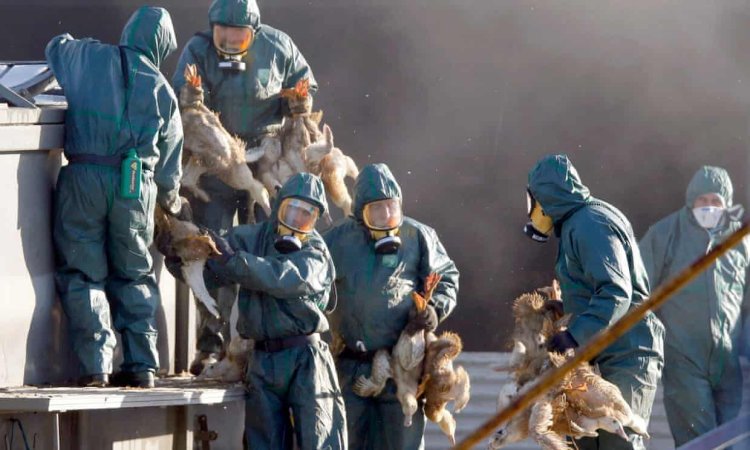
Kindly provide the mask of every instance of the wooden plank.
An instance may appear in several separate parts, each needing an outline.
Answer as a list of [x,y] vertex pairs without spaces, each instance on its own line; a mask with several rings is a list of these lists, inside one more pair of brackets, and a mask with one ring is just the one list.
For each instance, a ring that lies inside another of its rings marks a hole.
[[197,383],[186,382],[180,387],[164,387],[158,386],[153,389],[103,388],[81,388],[73,387],[41,388],[25,387],[0,389],[0,413],[11,412],[57,412],[104,409],[197,405],[206,405],[239,401],[245,399],[245,389],[241,384]]

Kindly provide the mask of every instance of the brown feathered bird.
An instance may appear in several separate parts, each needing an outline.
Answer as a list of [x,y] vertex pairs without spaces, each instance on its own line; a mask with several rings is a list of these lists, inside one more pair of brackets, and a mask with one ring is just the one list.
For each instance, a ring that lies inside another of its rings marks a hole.
[[450,332],[444,332],[437,338],[432,332],[427,335],[427,347],[425,356],[423,381],[419,391],[424,391],[425,403],[425,413],[428,419],[438,424],[441,430],[449,439],[451,445],[455,445],[455,436],[456,422],[450,411],[446,407],[448,402],[454,401],[454,412],[458,413],[467,405],[470,398],[470,381],[468,373],[463,367],[458,365],[454,366],[454,360],[462,350],[462,341],[457,334]]
[[[628,426],[638,433],[647,437],[645,421],[633,413],[617,387],[604,379],[588,364],[584,363],[575,368],[531,407],[512,419],[497,432],[490,442],[490,448],[498,449],[531,436],[544,450],[560,450],[569,448],[565,436],[576,438],[597,435],[597,430],[602,429],[628,439],[623,426]],[[559,305],[549,303],[559,298],[559,287],[554,284],[547,292],[550,298],[546,300],[536,293],[524,294],[515,300],[513,307],[515,326],[513,334],[514,346],[510,369],[515,380],[505,385],[498,398],[498,408],[505,407],[516,394],[548,368],[562,365],[568,356],[547,352],[546,343],[551,336],[564,329],[569,316],[561,317],[562,309]]]
[[345,182],[346,177],[354,179],[358,176],[359,171],[353,159],[342,152],[339,148],[335,147],[332,131],[328,125],[324,125],[322,138],[311,144],[305,150],[306,165],[309,172],[320,176],[324,184],[326,191],[330,196],[334,204],[342,210],[345,216],[352,215],[352,200]]
[[220,380],[224,382],[235,382],[242,381],[244,377],[249,359],[252,354],[254,346],[254,341],[250,339],[244,339],[238,336],[234,336],[230,341],[226,350],[222,352],[219,360],[205,366],[202,372],[198,375],[197,379],[213,379]]
[[397,389],[397,397],[401,405],[404,416],[404,426],[411,426],[413,416],[419,407],[417,401],[420,382],[423,372],[423,364],[426,348],[425,325],[420,313],[426,309],[428,302],[441,279],[440,275],[434,273],[427,276],[424,283],[424,295],[413,291],[412,296],[414,304],[410,311],[408,321],[390,355],[387,349],[378,350],[374,357],[370,377],[361,376],[356,381],[353,389],[356,394],[365,397],[378,395],[384,387],[388,378],[393,378]]
[[[634,413],[617,386],[601,377],[589,363],[581,363],[565,376],[561,384],[561,390],[565,393],[567,400],[571,405],[581,416],[595,421],[613,418],[624,427],[629,427],[636,433],[649,439],[646,420]],[[550,352],[549,357],[554,366],[561,366],[570,356],[562,355]],[[620,436],[627,440],[627,435],[623,432],[618,432]]]
[[203,232],[193,223],[179,220],[172,216],[165,213],[158,205],[155,209],[155,221],[157,232],[155,240],[157,248],[167,257],[172,256],[179,257],[182,263],[181,272],[186,283],[192,290],[196,299],[202,303],[211,314],[218,318],[219,314],[216,303],[207,290],[203,276],[203,272],[206,261],[212,256],[221,255],[212,238]]
[[263,184],[256,180],[247,164],[245,144],[242,140],[230,134],[222,125],[217,114],[205,106],[201,79],[195,65],[187,65],[185,69],[186,82],[179,93],[179,102],[184,134],[183,176],[181,182],[183,187],[205,202],[210,201],[210,196],[199,185],[200,176],[207,173],[215,175],[223,182],[234,189],[247,191],[251,200],[249,212],[256,201],[268,215],[271,211],[269,195]]
[[555,333],[562,318],[558,309],[547,307],[551,300],[546,300],[540,295],[536,293],[524,293],[513,302],[514,328],[512,335],[513,345],[509,367],[517,384],[522,387],[529,381],[536,378],[541,372],[549,366],[548,354],[546,348],[547,342]]
[[[305,149],[312,143],[319,139],[321,134],[318,128],[318,124],[322,116],[322,112],[293,112],[285,117],[281,131],[282,156],[294,173],[307,171],[305,164]],[[309,79],[302,79],[297,82],[294,88],[285,89],[281,90],[281,96],[291,102],[303,103],[309,98]]]

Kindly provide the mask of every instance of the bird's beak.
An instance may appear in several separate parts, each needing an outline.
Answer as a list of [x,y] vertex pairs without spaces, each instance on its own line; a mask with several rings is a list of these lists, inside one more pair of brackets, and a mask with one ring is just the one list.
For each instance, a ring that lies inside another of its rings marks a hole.
[[616,431],[616,434],[628,442],[629,438],[622,425],[618,423],[618,427]]

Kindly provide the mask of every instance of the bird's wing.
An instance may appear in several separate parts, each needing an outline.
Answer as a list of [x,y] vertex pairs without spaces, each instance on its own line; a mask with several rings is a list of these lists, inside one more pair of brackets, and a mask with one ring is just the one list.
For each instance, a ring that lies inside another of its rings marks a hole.
[[402,332],[396,344],[393,349],[393,356],[399,365],[405,369],[410,370],[414,368],[424,360],[426,347],[424,335],[424,331],[420,331],[409,337],[407,332]]

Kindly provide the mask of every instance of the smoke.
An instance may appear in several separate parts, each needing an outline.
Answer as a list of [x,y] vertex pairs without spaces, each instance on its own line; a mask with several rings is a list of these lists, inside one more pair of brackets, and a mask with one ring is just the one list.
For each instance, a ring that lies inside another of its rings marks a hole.
[[[375,0],[260,0],[263,21],[290,34],[314,70],[320,86],[315,102],[334,132],[337,145],[362,165],[371,162],[387,162],[403,187],[406,213],[434,227],[461,271],[459,307],[445,326],[461,333],[469,350],[496,350],[502,348],[511,326],[510,303],[518,294],[548,283],[553,276],[557,244],[537,245],[522,235],[527,172],[538,158],[548,153],[567,153],[594,195],[618,206],[630,218],[638,235],[642,235],[650,224],[683,205],[686,183],[702,163],[726,167],[735,184],[736,202],[744,202],[747,183],[747,133],[750,86],[750,3],[746,1],[662,0],[577,0],[573,1],[535,0],[412,0],[408,2]],[[79,0],[74,9],[61,2],[39,19],[21,4],[0,19],[2,42],[18,42],[1,50],[3,58],[39,58],[47,39],[61,31],[117,43],[120,28],[135,6],[121,7],[102,1],[82,14]],[[208,0],[172,1],[162,3],[172,13],[181,45],[207,25]],[[35,33],[25,41],[17,41],[25,16]],[[174,55],[163,70],[170,74],[178,58]]]

